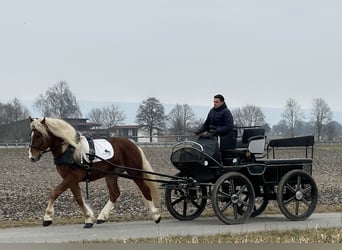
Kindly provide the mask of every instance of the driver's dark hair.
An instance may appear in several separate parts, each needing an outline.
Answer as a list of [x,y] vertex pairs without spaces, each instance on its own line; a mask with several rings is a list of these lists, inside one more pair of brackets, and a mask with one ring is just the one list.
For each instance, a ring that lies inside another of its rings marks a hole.
[[213,97],[219,99],[220,99],[221,102],[224,102],[225,100],[226,99],[222,96],[224,95],[218,94]]

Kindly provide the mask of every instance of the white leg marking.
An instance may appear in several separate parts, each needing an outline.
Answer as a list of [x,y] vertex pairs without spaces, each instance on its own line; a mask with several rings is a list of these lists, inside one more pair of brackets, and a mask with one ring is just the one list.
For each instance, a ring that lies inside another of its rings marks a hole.
[[44,218],[43,217],[44,221],[52,221],[54,216],[54,210],[53,203],[49,202],[49,203],[45,211]]
[[151,213],[152,218],[155,222],[159,222],[161,216],[159,211],[158,208],[156,208],[153,201],[151,201],[145,200],[145,203],[148,207]]
[[82,201],[84,202],[84,205],[86,210],[84,214],[85,219],[85,223],[90,223],[94,224],[93,223],[95,219],[95,218],[94,214],[92,210],[85,202],[86,201]]
[[106,221],[109,217],[110,212],[112,211],[114,207],[114,203],[109,200],[108,200],[105,206],[104,207],[101,211],[98,217],[98,220],[102,220]]

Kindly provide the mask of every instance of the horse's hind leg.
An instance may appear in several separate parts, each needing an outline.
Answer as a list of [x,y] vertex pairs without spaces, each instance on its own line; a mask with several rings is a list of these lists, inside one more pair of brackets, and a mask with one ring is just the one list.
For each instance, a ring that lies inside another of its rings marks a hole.
[[106,182],[109,192],[109,197],[110,197],[103,209],[101,211],[97,219],[97,224],[100,224],[105,222],[109,217],[110,213],[113,209],[114,208],[114,204],[117,199],[120,195],[120,190],[117,183],[117,176],[106,176],[105,178]]
[[[156,203],[159,203],[159,194],[156,182],[152,181],[146,181],[142,179],[134,179],[135,182],[141,191],[145,199],[144,201],[146,206],[148,207],[151,213],[153,220],[157,223],[159,223],[161,219],[161,216],[159,211],[157,207],[156,208]],[[147,159],[145,154],[142,149],[138,147],[139,150],[141,155],[142,161],[142,169],[146,171],[153,172],[153,171],[152,167],[150,163]],[[146,174],[144,172],[143,177],[148,179],[155,180],[156,176],[152,174]]]
[[80,188],[78,183],[73,184],[75,185],[70,186],[70,190],[71,190],[73,194],[75,199],[83,213],[85,221],[84,228],[91,228],[93,225],[94,216],[93,212],[88,206],[85,202],[82,196]]
[[156,199],[155,193],[157,192],[155,185],[155,183],[147,181],[146,182],[143,180],[138,180],[136,179],[134,180],[137,185],[142,193],[145,199],[144,200],[145,205],[147,206],[150,211],[152,218],[155,222],[155,223],[159,223],[161,219],[161,216],[159,210],[155,205]]

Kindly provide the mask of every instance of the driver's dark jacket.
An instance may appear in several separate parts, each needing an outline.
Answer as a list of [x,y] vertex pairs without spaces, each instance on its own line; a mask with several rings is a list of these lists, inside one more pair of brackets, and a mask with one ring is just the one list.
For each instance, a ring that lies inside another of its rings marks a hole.
[[227,107],[225,103],[218,108],[216,110],[214,107],[210,110],[204,123],[201,127],[196,133],[197,134],[207,131],[212,131],[213,135],[217,135],[222,136],[226,135],[231,131],[232,131],[234,126],[233,121],[233,117],[231,112]]

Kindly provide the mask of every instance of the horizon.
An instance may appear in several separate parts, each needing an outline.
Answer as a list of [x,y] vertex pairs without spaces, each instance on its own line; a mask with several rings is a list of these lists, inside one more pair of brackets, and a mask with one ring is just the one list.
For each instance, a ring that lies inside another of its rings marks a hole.
[[[82,100],[78,100],[77,102],[81,108],[82,118],[88,118],[87,116],[90,110],[94,108],[102,108],[112,104],[116,105],[125,113],[126,117],[123,124],[131,125],[136,124],[135,119],[136,113],[141,102],[133,102],[111,101],[104,101]],[[263,112],[265,116],[265,120],[270,126],[277,125],[281,118],[281,113],[283,108],[279,107],[263,107],[255,105],[260,108]],[[196,118],[200,118],[205,119],[209,111],[212,106],[208,105],[199,105],[187,104],[191,107],[196,117]],[[38,112],[34,112],[32,105],[33,105],[34,100],[20,100],[23,105],[28,108],[32,116],[39,116]],[[342,124],[342,112],[332,110],[333,114],[333,121],[336,121]],[[159,102],[164,106],[165,114],[168,114],[171,110],[177,103],[167,103]],[[309,108],[300,108],[304,113],[305,117],[304,121],[308,121],[308,116],[312,110]],[[231,105],[227,105],[230,110],[240,107],[235,107]],[[186,104],[188,103],[178,103],[181,104]]]

